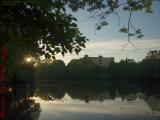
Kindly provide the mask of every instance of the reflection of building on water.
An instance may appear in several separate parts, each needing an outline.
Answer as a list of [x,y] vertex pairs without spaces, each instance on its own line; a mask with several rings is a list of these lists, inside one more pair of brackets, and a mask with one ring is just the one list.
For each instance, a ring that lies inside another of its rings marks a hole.
[[97,85],[85,84],[74,84],[70,85],[59,85],[45,86],[41,86],[39,91],[36,97],[38,96],[39,97],[43,100],[58,100],[65,101],[80,100],[84,101],[87,103],[91,101],[100,101],[111,100],[115,100],[118,98],[129,103],[133,103],[137,101],[138,100],[142,101],[148,104],[149,108],[154,111],[160,111],[160,98],[157,96],[149,96],[144,93],[141,92],[140,89],[135,87],[135,85],[132,89],[131,86],[125,86],[119,85],[121,86],[115,85],[104,84],[102,85],[95,84]]
[[[69,101],[76,99],[82,100],[86,102],[95,101],[100,100],[98,101],[109,100],[116,100],[116,98],[120,98],[125,101],[127,101],[134,104],[134,100],[136,102],[137,98],[138,100],[142,100],[147,103],[150,109],[154,111],[160,111],[160,103],[159,98],[154,96],[155,97],[146,96],[146,95],[142,93],[140,94],[136,94],[140,91],[134,90],[129,90],[132,88],[123,86],[120,87],[112,85],[107,85],[107,84],[98,86],[97,84],[93,86],[89,84],[84,85],[86,84],[79,85],[75,84],[77,85],[70,85],[72,86],[66,85],[67,86],[60,85],[46,86],[42,88],[42,85],[37,95],[40,96],[50,98],[44,100],[51,100],[55,101],[58,100],[62,102]],[[17,92],[14,93],[14,99],[12,102],[12,106],[11,111],[9,115],[10,118],[7,120],[23,120],[23,118],[25,118],[24,120],[38,120],[41,111],[40,106],[39,101],[35,101],[35,100],[30,98],[30,97],[34,91],[33,91],[28,87],[22,86],[18,89],[17,87]],[[152,112],[155,113],[157,112]]]
[[114,62],[114,57],[105,57],[101,56],[95,57],[90,57],[87,55],[86,55],[82,58],[80,59],[84,59],[90,61],[95,64],[99,66],[107,66],[111,63]]

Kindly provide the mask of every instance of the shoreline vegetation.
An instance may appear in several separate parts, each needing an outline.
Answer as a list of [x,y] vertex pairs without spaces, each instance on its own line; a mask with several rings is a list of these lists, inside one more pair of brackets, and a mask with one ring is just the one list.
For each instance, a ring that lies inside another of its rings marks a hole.
[[[40,105],[41,104],[29,98],[33,96],[37,96],[44,100],[53,100],[57,99],[60,100],[67,94],[73,99],[78,99],[83,101],[87,103],[93,100],[97,100],[101,102],[108,99],[114,100],[118,97],[122,99],[123,101],[132,102],[138,99],[145,101],[146,103],[152,111],[153,115],[160,111],[160,106],[159,102],[160,96],[160,59],[156,58],[152,56],[148,57],[148,56],[140,62],[136,62],[132,59],[128,59],[122,60],[117,63],[113,62],[106,66],[99,66],[94,64],[90,61],[86,61],[85,59],[72,60],[66,67],[63,61],[57,60],[52,63],[48,64],[44,63],[38,66],[39,67],[34,67],[32,63],[29,63],[21,65],[15,65],[16,67],[14,68],[15,72],[11,74],[8,83],[12,89],[11,93],[6,94],[7,102],[6,113],[9,120],[12,119],[22,118],[24,117],[28,119],[39,116],[41,112]],[[27,114],[23,114],[27,112]]]
[[35,68],[30,63],[22,65],[19,65],[16,69],[14,74],[10,79],[13,84],[30,84],[32,85],[37,84],[41,85],[42,84],[83,84],[93,84],[91,83],[100,84],[112,83],[121,84],[125,84],[136,85],[145,89],[149,92],[153,94],[160,94],[160,87],[159,89],[160,81],[160,52],[158,51],[150,51],[147,55],[143,60],[139,62],[135,62],[133,59],[129,59],[121,60],[120,62],[116,63],[117,62],[112,62],[107,66],[100,66],[95,64],[91,61],[88,59],[79,59],[75,60],[75,59],[71,60],[69,64],[66,66],[64,62],[60,60],[56,60],[52,63],[48,64],[47,63],[43,63],[39,65]]

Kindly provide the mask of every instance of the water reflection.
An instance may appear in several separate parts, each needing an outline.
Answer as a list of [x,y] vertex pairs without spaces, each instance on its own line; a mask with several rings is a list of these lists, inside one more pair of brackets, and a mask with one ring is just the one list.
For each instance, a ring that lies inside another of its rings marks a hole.
[[48,84],[44,84],[35,88],[35,86],[27,84],[28,85],[12,85],[13,90],[12,94],[5,94],[6,100],[6,120],[54,120],[52,119],[59,120],[72,120],[70,119],[77,120],[85,119],[87,120],[91,119],[92,120],[118,120],[122,119],[131,120],[134,118],[141,120],[145,119],[151,120],[160,119],[160,96],[156,95],[151,95],[147,93],[140,88],[136,86],[132,85],[119,84],[109,83],[103,84]]
[[[34,92],[34,87],[32,85],[26,84],[28,85],[22,84],[19,84],[15,85],[11,85],[12,92],[4,93],[6,94],[1,94],[1,96],[0,97],[5,96],[5,101],[2,106],[2,104],[1,105],[1,112],[4,111],[4,116],[0,119],[7,120],[38,120],[39,118],[40,112],[41,112],[40,108],[40,104],[35,102],[35,100],[31,99],[30,100],[30,96],[33,96]],[[0,103],[2,103],[2,100],[1,99]]]
[[42,112],[40,116],[39,120],[76,120],[112,120],[131,120],[135,119],[140,120],[153,120],[160,119],[160,109],[159,111],[160,103],[160,97],[157,96],[159,95],[152,96],[147,93],[143,92],[142,91],[139,87],[132,85],[116,84],[109,83],[105,84],[71,84],[51,85],[47,86],[47,85],[40,86],[39,92],[36,93],[36,96],[40,96],[35,98],[35,99],[41,103]]
[[87,102],[85,103],[89,103],[91,101],[99,101],[101,102],[105,100],[114,100],[117,98],[121,98],[123,101],[132,102],[138,99],[140,99],[146,102],[150,108],[151,109],[154,111],[160,111],[160,96],[158,95],[149,95],[146,93],[141,91],[141,90],[139,87],[132,85],[133,86],[129,85],[111,84],[107,83],[109,84],[73,84],[67,85],[69,84],[61,85],[46,85],[40,86],[39,92],[36,93],[36,96],[40,96],[41,98],[45,100],[49,100],[62,99],[66,93],[72,98],[70,99],[77,99]]
[[15,101],[13,102],[11,108],[12,109],[10,113],[9,114],[8,119],[11,120],[38,120],[40,113],[40,105],[39,103],[35,103],[35,101],[27,98],[23,98],[25,99],[21,99],[17,101]]
[[126,103],[119,99],[117,99],[113,101],[109,100],[104,100],[103,102],[93,101],[90,102],[86,104],[84,104],[84,102],[77,100],[76,102],[76,100],[65,102],[56,101],[58,102],[53,101],[47,102],[41,102],[42,112],[39,119],[40,120],[83,120],[120,120],[132,120],[135,118],[138,120],[154,120],[158,118],[159,117],[158,114],[154,114],[154,116],[151,111],[146,105],[143,101],[137,101],[134,103]]

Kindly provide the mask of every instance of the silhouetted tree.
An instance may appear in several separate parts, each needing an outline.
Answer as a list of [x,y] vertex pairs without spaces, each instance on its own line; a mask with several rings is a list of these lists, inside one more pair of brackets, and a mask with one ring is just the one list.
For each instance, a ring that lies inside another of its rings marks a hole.
[[44,64],[40,64],[38,68],[37,67],[38,71],[38,75],[40,80],[49,80],[51,82],[55,82],[57,81],[66,79],[66,67],[64,62],[60,60],[55,60],[55,61],[49,64],[45,64],[44,62]]

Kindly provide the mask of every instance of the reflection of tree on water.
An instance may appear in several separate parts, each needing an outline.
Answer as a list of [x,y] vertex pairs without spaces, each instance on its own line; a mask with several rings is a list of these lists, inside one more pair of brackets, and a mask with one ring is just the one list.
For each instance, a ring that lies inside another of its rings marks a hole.
[[34,95],[35,83],[35,71],[32,64],[20,64],[22,65],[13,64],[11,71],[9,71],[9,79],[7,83],[6,82],[6,86],[8,86],[12,88],[12,93],[10,94],[6,93],[5,96],[6,97],[5,102],[5,110],[7,114],[6,115],[6,120],[38,120],[40,113],[40,104],[35,102],[34,100],[30,99],[30,97]]
[[[156,111],[160,111],[159,102],[159,98],[154,97],[156,96],[148,97],[148,96],[146,91],[143,91],[143,94],[137,94],[141,92],[141,89],[135,85],[134,85],[123,84],[115,80],[116,81],[111,81],[103,83],[94,82],[86,84],[76,84],[67,83],[69,84],[61,83],[52,85],[52,84],[47,85],[38,87],[37,91],[38,89],[37,95],[41,97],[42,99],[47,100],[62,99],[66,93],[73,99],[79,99],[85,101],[86,103],[95,100],[103,101],[107,99],[115,100],[118,96],[119,97],[123,100],[130,101],[134,101],[138,98],[139,98],[145,101],[152,110]],[[34,74],[31,74],[35,71],[34,70],[27,66],[27,70],[25,66],[21,66],[23,70],[18,73],[12,85],[13,89],[13,99],[11,107],[10,114],[8,115],[8,119],[17,120],[37,120],[40,114],[40,104],[34,102],[36,101],[29,99],[31,95],[32,96],[33,96],[35,91],[34,87],[35,83],[35,79],[33,79]],[[23,83],[19,78],[19,81],[16,81],[18,77],[23,79]],[[27,73],[27,77],[22,78],[24,77],[22,76],[26,76]],[[28,72],[30,71],[31,73]]]
[[[12,83],[8,83],[12,88],[12,93],[7,93],[3,94],[5,95],[5,117],[6,119],[4,120],[38,120],[40,113],[40,104],[35,102],[34,100],[30,99],[30,96],[32,96],[34,92],[34,85],[32,84],[26,84],[20,83],[16,84]],[[1,100],[0,102],[1,104]]]
[[42,86],[40,87],[39,96],[46,100],[52,100],[50,96],[54,97],[56,99],[62,99],[66,93],[73,99],[79,99],[84,101],[88,103],[89,102],[95,100],[103,101],[109,99],[114,100],[118,97],[122,99],[123,100],[130,102],[133,102],[138,99],[144,100],[153,111],[160,111],[160,98],[155,96],[149,96],[145,93],[142,93],[140,88],[136,86],[132,85],[133,86],[129,85],[108,83],[109,84],[74,84],[70,85],[64,84],[65,85]]
[[61,85],[58,85],[54,86],[46,86],[40,87],[40,91],[35,94],[41,97],[41,99],[46,100],[53,100],[54,98],[57,99],[62,99],[63,98],[65,94],[65,90],[64,87],[62,87]]
[[35,101],[27,98],[26,98],[16,101],[13,102],[11,108],[11,113],[9,115],[8,119],[11,120],[38,120],[40,113],[40,105],[39,103],[35,103]]
[[[12,94],[6,93],[5,96],[6,100],[5,98],[5,106],[6,116],[6,120],[38,120],[38,118],[40,114],[40,104],[35,102],[34,100],[30,99],[29,95],[30,96],[33,92],[34,91],[28,91],[31,89],[27,89],[26,85],[22,85],[20,88],[20,84],[18,88],[18,85],[16,88],[14,85],[13,90],[14,90]],[[30,88],[29,86],[28,88]]]
[[148,105],[151,109],[151,110],[156,111],[160,111],[160,96],[144,96],[143,99]]

